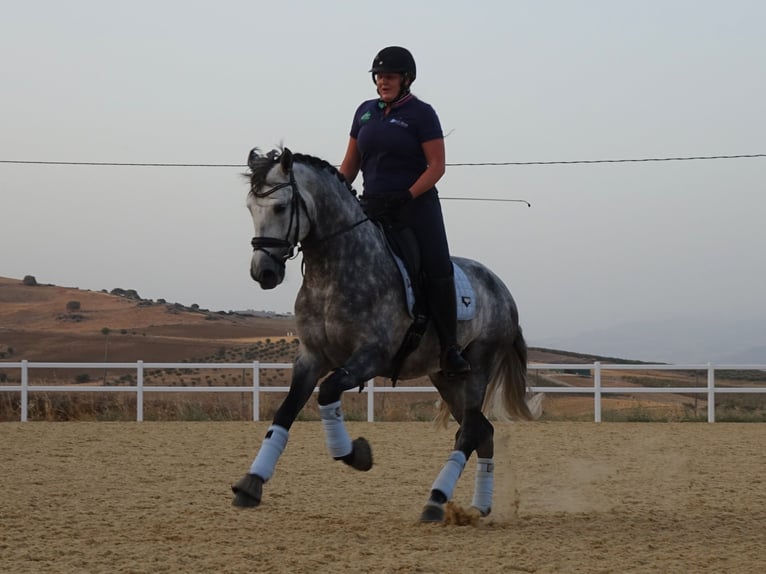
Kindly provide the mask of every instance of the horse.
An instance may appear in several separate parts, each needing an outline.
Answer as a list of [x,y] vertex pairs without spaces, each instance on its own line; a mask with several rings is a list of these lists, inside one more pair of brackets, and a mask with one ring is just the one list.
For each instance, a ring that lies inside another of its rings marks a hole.
[[[287,261],[303,252],[303,279],[294,307],[299,348],[288,393],[277,410],[248,472],[232,486],[234,507],[256,507],[261,503],[264,484],[271,479],[278,460],[286,446],[291,426],[323,377],[318,394],[320,416],[329,455],[362,472],[371,469],[373,462],[371,446],[362,436],[352,441],[342,418],[341,393],[359,387],[375,376],[392,377],[392,361],[411,323],[401,275],[380,227],[366,217],[353,188],[336,168],[320,158],[293,152],[284,147],[263,154],[255,147],[248,156],[249,186],[247,205],[254,224],[250,276],[264,289],[275,289],[284,279]],[[459,322],[457,339],[472,369],[466,374],[448,376],[439,370],[439,344],[435,329],[429,324],[418,347],[401,366],[401,379],[428,376],[442,398],[436,420],[446,425],[451,415],[459,425],[453,448],[433,484],[419,519],[423,522],[444,522],[447,503],[472,452],[478,453],[472,506],[484,517],[491,512],[494,474],[493,427],[487,416],[498,405],[501,414],[527,420],[536,418],[526,399],[527,346],[521,330],[516,303],[503,282],[485,266],[473,260],[453,256],[453,262],[463,270],[474,290],[477,308],[473,319]]]

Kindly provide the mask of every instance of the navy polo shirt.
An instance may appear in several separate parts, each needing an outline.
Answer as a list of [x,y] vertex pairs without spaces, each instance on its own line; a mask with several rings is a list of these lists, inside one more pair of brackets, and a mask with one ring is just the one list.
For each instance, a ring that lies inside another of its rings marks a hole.
[[361,169],[363,177],[365,193],[383,193],[393,190],[408,189],[420,176],[427,167],[427,161],[421,143],[443,137],[440,121],[434,109],[428,104],[410,94],[403,100],[392,105],[388,116],[377,100],[364,101],[356,110],[350,132],[350,136],[356,139],[361,157]]

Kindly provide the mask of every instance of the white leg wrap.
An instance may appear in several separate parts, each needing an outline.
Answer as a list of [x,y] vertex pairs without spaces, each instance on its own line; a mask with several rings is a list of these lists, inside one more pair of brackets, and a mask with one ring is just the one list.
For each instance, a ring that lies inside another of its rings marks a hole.
[[465,454],[461,451],[455,450],[449,456],[447,461],[432,486],[432,490],[439,490],[446,496],[447,500],[451,499],[457,482],[461,474],[466,463],[466,459]]
[[493,494],[494,474],[494,464],[492,458],[478,458],[475,477],[474,492],[472,506],[480,510],[483,514],[487,514],[491,510]]
[[321,420],[325,435],[327,447],[330,454],[333,458],[341,458],[351,453],[353,447],[351,439],[346,429],[343,418],[340,400],[326,405],[319,406]]
[[258,452],[249,470],[249,474],[255,474],[262,478],[265,482],[269,480],[273,474],[278,459],[284,450],[288,439],[288,431],[284,428],[277,425],[272,425],[269,428]]

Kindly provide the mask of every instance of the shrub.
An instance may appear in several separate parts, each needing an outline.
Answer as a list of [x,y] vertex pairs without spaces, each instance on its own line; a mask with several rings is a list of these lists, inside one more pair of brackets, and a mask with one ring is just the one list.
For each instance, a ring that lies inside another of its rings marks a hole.
[[23,279],[23,284],[29,286],[37,286],[38,284],[35,277],[31,275],[26,275]]
[[73,300],[66,303],[66,309],[68,312],[72,312],[80,310],[82,304],[78,301]]

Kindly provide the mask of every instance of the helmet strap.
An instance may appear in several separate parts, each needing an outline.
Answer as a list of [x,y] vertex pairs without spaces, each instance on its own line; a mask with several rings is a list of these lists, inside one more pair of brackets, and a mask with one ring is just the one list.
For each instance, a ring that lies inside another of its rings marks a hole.
[[[393,102],[387,103],[382,100],[377,101],[380,109],[384,109],[397,103],[411,94],[410,88],[413,81],[407,73],[401,73],[402,80],[400,90]],[[377,83],[375,78],[376,73],[372,72],[373,83]]]
[[402,87],[399,92],[395,99],[390,102],[386,102],[381,99],[378,100],[378,106],[380,109],[384,109],[387,107],[393,106],[406,98],[411,95],[411,92],[408,84],[406,87]]

